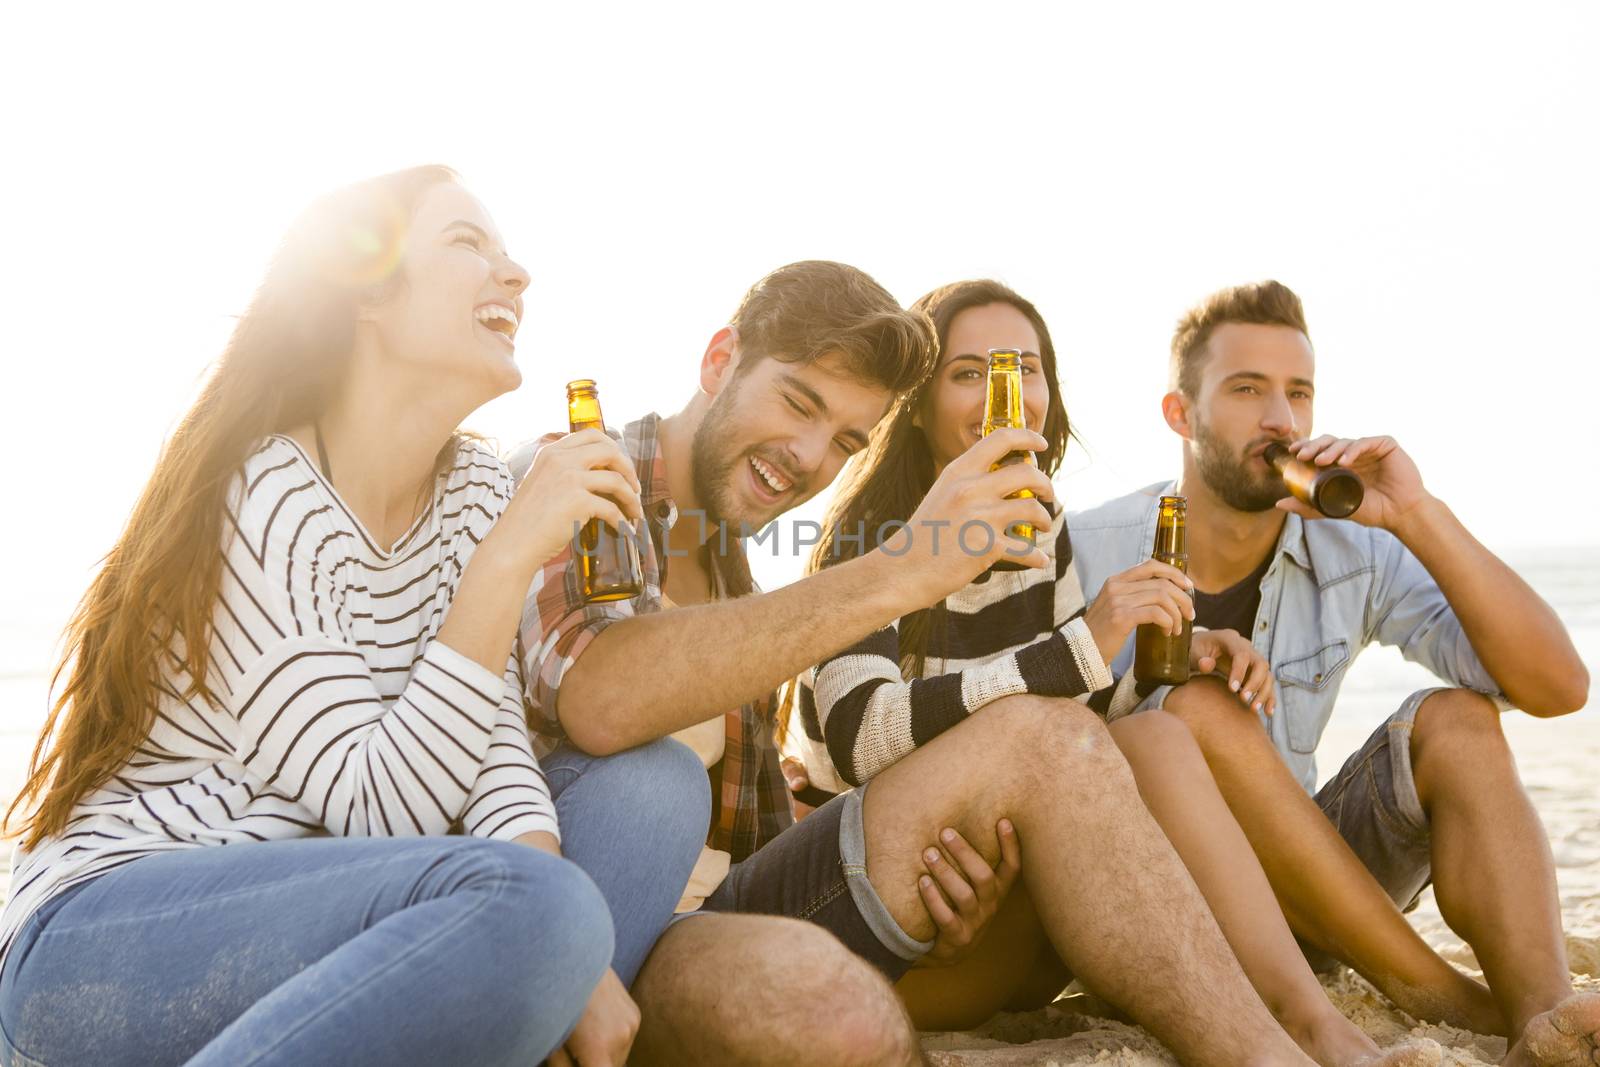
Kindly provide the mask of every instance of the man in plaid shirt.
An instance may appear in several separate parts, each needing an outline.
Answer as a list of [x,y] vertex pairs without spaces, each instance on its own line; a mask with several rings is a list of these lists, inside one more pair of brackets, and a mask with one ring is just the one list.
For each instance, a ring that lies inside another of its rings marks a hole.
[[[713,832],[673,924],[658,942],[633,988],[643,1017],[636,1047],[643,1062],[698,1064],[920,1064],[916,1035],[890,985],[943,940],[970,947],[1021,870],[1018,836],[1031,839],[1023,909],[1075,972],[1194,1064],[1310,1064],[1255,994],[1189,874],[1139,798],[1131,773],[1097,717],[1081,704],[1026,696],[1003,698],[915,750],[865,786],[836,797],[796,825],[773,734],[772,694],[779,684],[900,617],[935,604],[985,571],[1014,545],[997,537],[981,555],[953,548],[953,532],[974,521],[1000,531],[1022,521],[1050,530],[1050,481],[1028,464],[992,469],[1008,451],[1046,447],[1030,430],[997,431],[945,468],[906,528],[877,549],[772,593],[755,595],[740,535],[759,529],[824,488],[895,404],[935,368],[937,341],[927,317],[906,311],[865,274],[841,264],[811,261],[782,267],[757,283],[702,355],[699,391],[681,413],[629,423],[622,439],[642,486],[644,591],[632,601],[584,605],[571,553],[547,565],[529,591],[521,632],[532,727],[552,743],[602,756],[672,735],[692,747],[712,774]],[[986,977],[946,967],[952,998]],[[511,457],[519,477],[537,460],[537,443]],[[1037,547],[1023,562],[1045,565]]]

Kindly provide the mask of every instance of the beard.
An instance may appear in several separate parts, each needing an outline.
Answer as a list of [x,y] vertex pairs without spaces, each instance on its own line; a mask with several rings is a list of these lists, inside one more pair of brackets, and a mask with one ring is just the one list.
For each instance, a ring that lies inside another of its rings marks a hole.
[[1258,474],[1253,471],[1253,458],[1243,454],[1261,442],[1253,442],[1237,455],[1232,452],[1227,444],[1196,419],[1195,424],[1194,454],[1199,472],[1208,489],[1235,511],[1256,513],[1272,509],[1277,501],[1289,495],[1287,487],[1275,469],[1268,467],[1264,473]]
[[[705,512],[708,525],[726,524],[730,535],[742,536],[746,528],[752,532],[759,530],[778,516],[808,498],[809,479],[793,474],[793,485],[771,514],[741,513],[741,502],[733,488],[734,478],[746,476],[740,468],[750,467],[745,451],[733,444],[741,438],[736,396],[742,387],[736,375],[713,399],[691,442],[691,477],[696,498]],[[771,465],[786,472],[793,466],[755,448],[750,451]]]
[[695,496],[705,511],[707,523],[716,524],[739,518],[729,514],[733,507],[730,485],[734,467],[739,458],[736,454],[722,451],[720,446],[725,446],[731,438],[733,397],[737,390],[736,380],[731,382],[713,399],[691,442],[691,475]]

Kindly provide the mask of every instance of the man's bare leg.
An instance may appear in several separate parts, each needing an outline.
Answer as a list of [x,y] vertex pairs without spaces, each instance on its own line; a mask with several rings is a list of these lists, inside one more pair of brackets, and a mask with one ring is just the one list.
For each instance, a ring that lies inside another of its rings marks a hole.
[[754,1067],[908,1067],[924,1063],[914,1031],[888,981],[821,927],[795,920],[767,916],[707,914],[676,922],[661,936],[631,990],[643,1017],[631,1060],[650,1065]]
[[1488,990],[1444,961],[1421,938],[1289,770],[1254,714],[1244,710],[1220,682],[1208,678],[1195,680],[1171,693],[1164,706],[1186,723],[1200,745],[1219,789],[1254,849],[1291,926],[1300,937],[1351,966],[1403,1010],[1421,1019],[1440,1020],[1481,1033],[1507,1034],[1509,1024]]
[[864,809],[868,878],[896,921],[914,938],[931,939],[935,930],[917,892],[917,878],[924,869],[919,852],[945,827],[954,827],[997,863],[998,846],[988,844],[991,829],[1002,817],[1013,821],[1025,850],[1023,876],[1049,938],[1068,967],[1101,996],[1124,1009],[1192,1067],[1312,1063],[1270,1015],[1245,976],[1189,874],[1139,797],[1131,772],[1098,716],[1075,702],[1017,695],[994,702],[910,754],[873,780],[866,792]]
[[1428,696],[1419,707],[1410,744],[1418,792],[1431,827],[1434,883],[1442,917],[1473,948],[1490,989],[1509,1024],[1512,1048],[1506,1064],[1556,1067],[1568,1063],[1596,1064],[1595,1051],[1600,1042],[1600,994],[1574,996],[1565,948],[1553,858],[1546,833],[1521,782],[1495,706],[1479,693],[1448,689]]
[[1293,937],[1257,859],[1221,795],[1189,730],[1175,717],[1159,709],[1125,718],[1112,725],[1109,731],[1133,769],[1141,795],[1194,878],[1252,984],[1269,1009],[1298,1044],[1323,1067],[1439,1062],[1437,1045],[1415,1045],[1382,1053],[1374,1041],[1332,1005]]

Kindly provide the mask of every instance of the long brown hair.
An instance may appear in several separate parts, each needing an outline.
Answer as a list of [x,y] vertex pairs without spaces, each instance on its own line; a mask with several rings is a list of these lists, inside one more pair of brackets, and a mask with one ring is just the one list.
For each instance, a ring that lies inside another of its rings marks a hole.
[[[265,436],[315,422],[338,392],[354,345],[358,313],[404,283],[397,270],[414,209],[430,188],[457,178],[446,166],[422,166],[357,183],[320,199],[292,225],[197,399],[168,439],[121,535],[103,562],[64,632],[61,658],[52,678],[53,704],[34,750],[25,784],[4,815],[7,828],[18,808],[39,802],[24,824],[26,849],[63,830],[77,801],[112,777],[152,729],[165,658],[181,666],[189,680],[187,696],[215,700],[209,677],[212,620],[220,585],[225,507],[237,472]],[[453,437],[438,458],[448,464],[458,444]]]
[[[813,573],[876,547],[885,523],[908,521],[935,481],[935,465],[923,430],[912,423],[936,377],[937,368],[873,432],[862,459],[850,468],[825,520],[823,537],[814,549],[808,568]],[[910,307],[927,313],[934,323],[941,352],[947,343],[952,322],[962,311],[997,304],[1010,305],[1027,318],[1038,336],[1042,372],[1050,387],[1043,432],[1049,447],[1037,456],[1044,474],[1052,477],[1061,463],[1071,432],[1058,380],[1056,356],[1048,328],[1034,305],[1005,285],[993,280],[970,280],[945,285],[921,297]],[[943,603],[912,614],[900,621],[901,664],[908,678],[922,675],[932,638],[942,631]],[[841,538],[840,531],[866,531],[865,538]]]

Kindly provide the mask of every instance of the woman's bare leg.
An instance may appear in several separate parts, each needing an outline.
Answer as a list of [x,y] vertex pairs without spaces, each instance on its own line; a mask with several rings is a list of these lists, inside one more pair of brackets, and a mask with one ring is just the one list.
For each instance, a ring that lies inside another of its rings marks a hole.
[[1437,1062],[1436,1053],[1402,1048],[1383,1055],[1376,1044],[1332,1005],[1301,952],[1249,842],[1225,803],[1188,728],[1173,716],[1160,710],[1134,715],[1112,724],[1109,731],[1133,769],[1140,794],[1193,876],[1250,981],[1266,1005],[1296,1042],[1323,1067],[1348,1067],[1355,1064]]
[[960,962],[947,967],[915,967],[894,985],[916,1028],[925,1031],[964,1030],[978,1026],[1000,1011],[1032,1010],[1049,1004],[1072,978],[1055,953],[1036,914],[1025,885],[1018,883],[1000,906],[978,945]]

